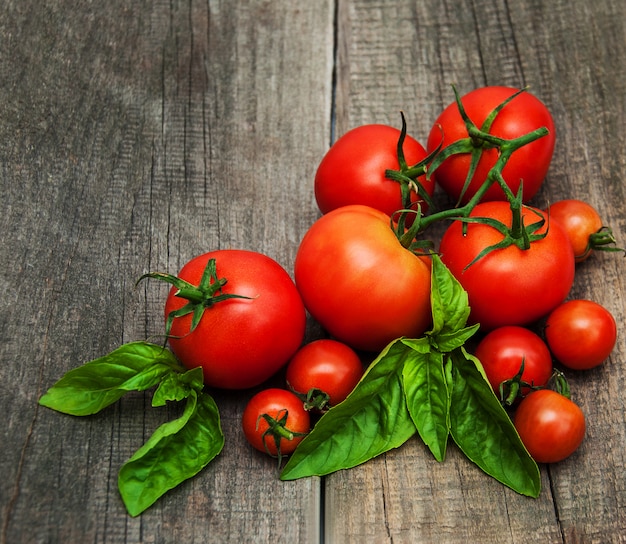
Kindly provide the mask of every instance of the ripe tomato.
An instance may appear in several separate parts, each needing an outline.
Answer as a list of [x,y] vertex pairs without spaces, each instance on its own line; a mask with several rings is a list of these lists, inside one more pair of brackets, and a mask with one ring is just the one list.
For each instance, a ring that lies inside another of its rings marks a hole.
[[[467,292],[471,309],[470,320],[481,325],[484,331],[507,325],[526,325],[546,315],[565,299],[571,288],[574,278],[574,261],[573,252],[565,234],[558,224],[550,224],[547,234],[543,239],[532,242],[529,249],[524,250],[515,245],[492,251],[465,269],[483,250],[502,241],[505,236],[492,226],[476,223],[467,224],[467,234],[463,235],[463,225],[461,221],[454,221],[445,232],[440,243],[441,259]],[[471,213],[471,217],[483,217],[495,219],[510,227],[512,222],[512,213],[508,202],[496,201],[478,204]],[[522,214],[524,223],[529,225],[544,217],[544,211],[523,207]],[[542,234],[547,229],[545,225],[537,231]]]
[[256,449],[274,456],[280,456],[292,453],[310,429],[310,414],[305,410],[302,402],[296,395],[289,391],[277,388],[269,388],[261,391],[253,396],[245,407],[242,419],[242,428],[247,441]]
[[334,406],[343,401],[354,388],[363,374],[363,365],[358,355],[347,345],[331,339],[320,339],[305,345],[294,355],[288,364],[286,372],[286,380],[290,388],[300,395],[307,395],[313,391],[316,398],[321,391],[322,405],[315,404],[316,408],[323,409],[327,405]]
[[603,227],[602,220],[595,208],[583,201],[572,199],[557,201],[549,206],[548,210],[551,220],[557,222],[564,228],[573,247],[576,262],[581,262],[587,259],[592,253],[592,248],[590,242],[590,236],[595,233],[599,232]]
[[[190,333],[193,313],[172,319],[169,342],[172,350],[186,368],[203,367],[205,383],[210,386],[229,389],[241,389],[253,387],[266,380],[285,364],[300,346],[304,337],[306,316],[302,300],[290,276],[277,262],[262,254],[243,250],[218,250],[201,255],[188,262],[181,270],[178,277],[195,286],[199,285],[210,260],[215,259],[216,277],[227,282],[213,295],[228,294],[248,297],[205,302],[201,295],[198,303],[206,306],[197,327]],[[166,318],[174,311],[179,311],[189,302],[174,284],[165,303]],[[217,285],[214,277],[210,286]],[[198,289],[191,297],[198,297]]]
[[[504,326],[489,332],[479,343],[475,351],[475,356],[480,360],[489,381],[495,393],[499,396],[500,384],[515,377],[519,372],[523,361],[524,366],[521,381],[537,387],[546,385],[552,374],[553,368],[551,354],[546,344],[537,334],[526,328],[518,326]],[[521,388],[521,395],[525,396],[532,390],[526,386]]]
[[[384,176],[387,169],[399,170],[397,147],[400,130],[386,125],[372,124],[352,129],[338,139],[325,155],[319,165],[315,178],[315,197],[320,210],[324,214],[334,209],[351,204],[363,204],[378,209],[391,216],[402,207],[401,188],[399,183]],[[407,164],[411,166],[423,160],[427,154],[422,145],[407,134],[404,141],[403,150]],[[422,176],[418,180],[430,196],[434,193],[434,183]],[[413,202],[419,201],[424,213],[427,207],[413,190],[411,198]]]
[[546,341],[555,358],[565,366],[575,370],[589,369],[599,365],[608,358],[616,343],[617,331],[615,319],[609,311],[598,303],[587,300],[572,300],[562,304],[552,311],[546,320],[545,331]]
[[520,402],[514,417],[514,424],[522,441],[530,454],[536,462],[545,463],[555,463],[568,457],[579,447],[583,440],[586,428],[585,416],[579,406],[569,399],[553,390],[543,389],[532,392]]
[[295,263],[295,281],[309,312],[332,337],[358,350],[379,351],[393,340],[403,336],[414,338],[420,336],[431,322],[430,301],[430,270],[427,257],[419,257],[402,246],[390,226],[390,217],[378,210],[362,205],[349,205],[332,211],[318,219],[304,236],[297,253]]
[[[520,184],[523,179],[523,199],[526,203],[539,189],[546,175],[552,158],[555,142],[555,129],[553,119],[547,107],[537,98],[527,92],[521,92],[498,113],[489,130],[489,134],[505,139],[517,138],[545,126],[550,133],[522,147],[514,152],[501,173],[513,193],[517,194]],[[473,90],[461,98],[465,111],[474,124],[479,128],[495,108],[519,90],[501,86],[488,86]],[[469,138],[466,126],[459,112],[457,104],[453,101],[439,116],[432,127],[427,143],[428,152],[434,150],[441,142],[443,131],[443,148],[459,140]],[[433,175],[436,181],[453,200],[458,201],[466,180],[471,160],[469,152],[450,156],[437,168]],[[489,171],[497,160],[499,153],[497,149],[488,147],[482,142],[476,142],[475,146],[485,146],[475,172],[462,200],[464,204],[473,196],[486,179]],[[482,201],[505,200],[505,195],[501,188],[494,184],[484,196]]]

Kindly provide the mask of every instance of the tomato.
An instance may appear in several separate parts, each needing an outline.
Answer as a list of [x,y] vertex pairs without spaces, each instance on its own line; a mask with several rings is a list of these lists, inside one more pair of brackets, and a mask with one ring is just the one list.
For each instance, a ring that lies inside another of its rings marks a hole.
[[[336,141],[324,156],[317,169],[314,186],[316,201],[322,213],[350,204],[363,204],[378,209],[391,216],[403,207],[400,183],[385,177],[386,169],[399,170],[397,151],[400,130],[386,125],[371,124],[355,128],[347,132]],[[413,166],[425,158],[427,154],[423,146],[408,134],[403,142],[403,150],[407,164]],[[433,194],[434,182],[426,179],[424,174],[417,179],[429,195]],[[414,190],[411,196],[412,202],[419,202],[424,213],[427,207]]]
[[332,211],[318,219],[303,237],[295,259],[295,281],[309,312],[331,336],[357,350],[379,351],[393,340],[403,336],[415,338],[423,333],[431,322],[430,301],[430,270],[427,257],[419,257],[402,246],[390,226],[390,217],[378,210],[362,205],[349,205]]
[[[285,365],[300,346],[304,338],[306,315],[302,300],[290,276],[277,262],[262,254],[243,250],[217,250],[195,257],[180,270],[179,277],[194,286],[198,286],[210,260],[215,259],[216,277],[211,280],[211,285],[216,286],[216,279],[227,281],[207,303],[200,295],[199,304],[206,307],[196,328],[190,333],[193,313],[174,318],[171,324],[169,343],[173,352],[187,368],[203,367],[205,384],[218,388],[235,389],[250,388],[263,382]],[[179,310],[190,302],[178,294],[178,289],[175,284],[170,291],[165,304],[165,317]],[[223,294],[247,297],[218,300]],[[196,290],[194,297],[200,294]]]
[[581,262],[587,259],[591,255],[592,251],[590,240],[590,236],[600,231],[603,226],[602,220],[595,208],[583,201],[572,199],[557,201],[549,206],[548,210],[551,220],[557,222],[564,228],[573,247],[576,262]]
[[261,391],[253,396],[245,407],[242,419],[242,428],[247,441],[256,449],[274,456],[286,455],[292,453],[310,429],[310,417],[309,412],[305,410],[301,399],[290,391],[277,388],[269,388]]
[[520,402],[514,417],[514,424],[523,443],[534,460],[541,463],[555,463],[568,457],[579,447],[583,440],[586,428],[585,416],[579,406],[569,399],[553,390],[543,389],[532,392]]
[[363,374],[363,365],[358,355],[347,345],[331,339],[319,339],[303,346],[292,358],[288,364],[286,372],[286,379],[290,388],[301,395],[307,395],[312,392],[316,394],[321,392],[321,406],[316,404],[316,408],[324,408],[326,404],[333,406],[343,401],[354,388]]
[[[536,387],[544,386],[550,379],[553,369],[551,354],[547,346],[540,336],[526,328],[518,326],[504,326],[489,332],[479,343],[475,351],[475,356],[480,360],[489,381],[495,393],[499,396],[500,384],[515,377],[519,372],[523,361],[524,366],[521,381]],[[530,387],[526,386],[521,388],[521,395],[525,396],[531,391]]]
[[[543,239],[532,242],[529,249],[522,249],[515,245],[492,251],[466,268],[483,250],[502,241],[505,236],[492,226],[478,223],[467,224],[467,234],[463,235],[463,224],[457,220],[450,225],[443,236],[440,245],[441,259],[467,292],[471,308],[470,321],[480,324],[482,329],[486,331],[505,325],[527,325],[545,316],[566,298],[574,281],[574,258],[571,246],[564,232],[558,224],[550,224],[547,234]],[[495,201],[478,204],[471,213],[471,217],[483,217],[495,219],[508,227],[512,225],[512,213],[508,202]],[[524,206],[522,213],[524,224],[530,225],[545,217],[544,212]],[[547,223],[536,232],[545,233]]]
[[597,366],[607,359],[615,346],[617,335],[616,321],[610,312],[600,304],[587,300],[570,300],[559,306],[551,312],[546,321],[545,328],[545,335],[547,343],[555,358],[565,366],[575,370],[589,369]]
[[[523,179],[523,201],[527,202],[535,195],[541,186],[548,170],[555,146],[555,130],[553,118],[546,106],[537,98],[527,92],[523,92],[514,98],[498,113],[488,133],[504,139],[514,139],[543,127],[548,128],[548,134],[514,151],[502,172],[504,180],[516,195]],[[495,108],[519,90],[502,86],[488,86],[473,90],[460,99],[471,121],[479,128]],[[443,141],[443,149],[456,141],[469,137],[466,126],[459,112],[457,104],[453,101],[437,118],[428,137],[427,148],[430,153]],[[469,152],[448,157],[433,173],[434,179],[453,200],[459,200],[469,169],[471,158]],[[462,200],[464,204],[473,196],[486,179],[489,171],[495,164],[499,154],[498,149],[485,146],[475,172]],[[505,200],[505,194],[498,185],[494,184],[483,197],[482,201]],[[482,142],[475,142],[480,147]]]

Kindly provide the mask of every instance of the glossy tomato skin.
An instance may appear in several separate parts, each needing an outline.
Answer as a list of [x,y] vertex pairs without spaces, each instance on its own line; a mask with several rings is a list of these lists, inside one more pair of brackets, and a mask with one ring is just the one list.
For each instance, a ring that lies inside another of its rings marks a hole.
[[[302,401],[292,392],[278,388],[269,388],[259,392],[252,397],[246,406],[242,418],[242,428],[247,441],[256,449],[274,456],[281,454],[286,455],[292,453],[310,429],[310,415],[304,408]],[[271,433],[265,434],[269,427],[268,421],[262,417],[266,414],[277,422],[286,415],[286,420],[283,427],[295,435],[290,439],[281,436],[278,446]]]
[[[565,234],[558,224],[550,224],[548,234],[541,240],[533,242],[528,250],[521,249],[514,245],[493,251],[465,269],[482,250],[502,241],[503,235],[492,226],[471,223],[467,225],[467,235],[463,235],[462,221],[454,221],[445,232],[440,243],[441,258],[467,292],[471,309],[470,320],[481,325],[481,330],[486,331],[506,325],[527,325],[545,316],[566,298],[573,284],[575,267],[573,251]],[[478,204],[471,213],[471,217],[486,217],[498,220],[510,227],[512,218],[509,202],[494,201]],[[534,213],[545,214],[539,210],[523,209],[524,223],[531,224],[541,219]],[[539,232],[545,232],[545,224]]]
[[[523,360],[524,368],[521,379],[525,382],[537,387],[546,385],[552,375],[553,369],[551,354],[546,344],[539,335],[526,328],[518,326],[506,326],[495,329],[483,337],[476,348],[475,355],[480,361],[494,391],[498,396],[501,383],[518,375]],[[530,387],[523,387],[521,392],[524,397],[530,392]]]
[[586,260],[592,253],[589,243],[589,236],[601,230],[603,226],[601,218],[596,210],[586,202],[574,199],[568,199],[555,202],[549,206],[548,210],[551,220],[559,223],[563,228],[567,234],[574,251],[575,259],[577,263]]
[[[320,163],[316,172],[314,188],[316,200],[320,210],[323,214],[340,207],[351,204],[362,204],[378,209],[391,216],[402,207],[400,183],[384,177],[387,169],[398,170],[397,145],[401,130],[386,125],[370,124],[352,129],[339,138],[328,151]],[[403,146],[406,161],[409,166],[415,165],[426,157],[424,146],[407,134]],[[431,197],[434,190],[434,182],[422,176],[417,179]],[[419,201],[423,212],[427,212],[427,207],[414,191],[412,195],[412,202]]]
[[[229,389],[246,389],[260,384],[285,365],[301,344],[304,338],[306,315],[302,300],[290,276],[276,261],[260,253],[242,250],[217,250],[199,256],[191,260],[180,270],[179,277],[197,286],[210,258],[215,258],[218,278],[228,280],[221,292],[250,297],[246,299],[229,299],[218,302],[206,310],[196,329],[190,334],[191,314],[174,319],[169,340],[172,351],[187,368],[203,367],[205,384],[213,387]],[[172,288],[166,300],[165,315],[185,305],[187,301],[175,296],[176,288]]]
[[514,424],[526,448],[535,461],[541,463],[553,463],[558,462],[568,457],[577,450],[584,438],[586,427],[585,417],[582,411],[574,402],[553,390],[543,389],[534,391],[522,400],[517,409],[514,418]]
[[400,336],[419,337],[431,323],[430,300],[430,270],[428,257],[419,257],[402,247],[390,226],[390,217],[377,209],[361,205],[351,205],[333,210],[316,221],[302,239],[295,259],[295,281],[309,312],[331,336],[357,350],[378,351]]
[[305,395],[313,389],[321,390],[329,396],[328,405],[334,406],[344,400],[354,388],[359,381],[364,371],[361,360],[355,351],[345,344],[331,339],[319,339],[303,346],[292,358],[288,364],[286,372],[286,380],[290,388],[299,394]]
[[556,359],[566,367],[576,370],[583,370],[593,368],[603,363],[609,356],[615,346],[617,335],[616,321],[611,313],[601,305],[593,301],[587,300],[570,300],[560,305],[551,312],[546,321],[545,328],[545,335],[548,345]]
[[[515,150],[502,172],[504,179],[515,195],[523,179],[523,199],[526,203],[537,193],[547,174],[555,146],[555,128],[552,116],[547,108],[538,98],[527,92],[522,92],[500,111],[492,125],[489,133],[500,138],[509,139],[517,138],[545,126],[550,134]],[[502,86],[489,86],[476,89],[463,96],[461,101],[468,116],[479,129],[493,109],[519,90]],[[443,141],[443,148],[454,142],[469,137],[457,104],[453,101],[439,116],[432,127],[427,143],[427,150],[432,152]],[[435,180],[456,203],[459,198],[466,179],[471,159],[469,154],[459,154],[446,159],[434,173]],[[462,200],[464,204],[471,198],[486,179],[489,171],[498,159],[498,149],[485,149],[482,155],[470,184]],[[493,184],[481,201],[506,200],[505,194],[499,186]]]

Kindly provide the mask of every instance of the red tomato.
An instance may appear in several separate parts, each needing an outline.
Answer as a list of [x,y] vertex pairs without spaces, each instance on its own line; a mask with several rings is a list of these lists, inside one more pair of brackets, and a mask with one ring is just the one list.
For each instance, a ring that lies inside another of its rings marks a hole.
[[[505,236],[492,226],[475,223],[467,224],[467,234],[463,236],[463,225],[461,221],[454,221],[443,235],[440,245],[441,259],[467,292],[471,309],[470,319],[484,330],[488,330],[507,325],[526,325],[546,315],[566,298],[574,281],[574,258],[572,249],[565,234],[558,224],[551,224],[545,238],[532,242],[530,248],[525,250],[514,245],[492,251],[465,269],[484,249],[501,242]],[[512,213],[508,202],[497,201],[478,204],[471,213],[471,217],[485,217],[495,219],[510,227],[512,222]],[[543,212],[524,207],[522,212],[524,223],[530,225],[545,217]],[[537,231],[542,234],[547,229],[545,225]]]
[[[354,388],[363,374],[363,365],[358,355],[347,345],[331,339],[320,339],[303,346],[292,358],[287,366],[286,380],[290,388],[301,395],[306,395],[313,390],[321,391],[328,396],[327,402],[331,407],[343,401]],[[317,408],[325,408],[324,404]]]
[[[516,195],[523,179],[523,199],[526,203],[539,189],[546,175],[552,158],[555,142],[555,129],[553,119],[547,107],[537,98],[527,92],[521,92],[498,113],[488,133],[504,139],[514,139],[543,127],[548,128],[549,134],[520,148],[513,153],[503,170],[503,179]],[[462,97],[461,101],[468,116],[479,129],[483,123],[494,109],[519,90],[501,86],[489,86],[476,89]],[[437,118],[428,138],[427,147],[429,153],[441,143],[443,131],[443,149],[458,140],[469,138],[466,126],[459,112],[457,104],[453,101]],[[440,165],[433,174],[435,180],[451,198],[457,201],[461,194],[469,169],[471,158],[469,152],[451,156]],[[498,149],[485,146],[475,172],[462,200],[464,204],[473,196],[486,179],[489,171],[498,159]],[[505,194],[498,185],[494,184],[483,197],[482,201],[505,200]],[[483,145],[482,141],[475,145]]]
[[[177,317],[172,321],[170,344],[172,351],[187,368],[203,367],[205,383],[210,386],[229,389],[241,389],[253,387],[265,381],[287,362],[300,346],[304,337],[306,316],[302,300],[290,276],[276,261],[259,253],[241,250],[218,250],[201,255],[191,260],[181,270],[178,277],[198,287],[210,259],[215,259],[218,280],[225,279],[227,283],[214,295],[233,294],[250,298],[235,298],[209,303],[195,329],[190,333],[192,314]],[[165,304],[166,317],[173,311],[179,310],[190,301],[177,295],[178,290],[175,285],[170,291]]]
[[[545,385],[550,379],[553,369],[551,354],[546,344],[538,335],[526,328],[517,326],[506,326],[491,331],[481,340],[476,349],[475,356],[480,360],[489,381],[495,393],[499,396],[500,384],[515,377],[519,372],[523,361],[524,369],[521,377],[522,381],[537,387]],[[522,396],[526,395],[532,390],[528,387],[523,387],[521,391]]]
[[[334,209],[351,204],[363,204],[378,209],[391,216],[402,207],[401,188],[399,183],[385,177],[386,169],[399,170],[397,146],[401,130],[385,125],[373,124],[358,127],[349,131],[337,140],[322,159],[315,176],[315,194],[318,206],[324,214]],[[413,166],[425,158],[427,154],[422,145],[407,134],[404,141],[403,150],[407,164]],[[418,180],[430,196],[434,193],[434,183],[422,176]],[[413,202],[419,201],[424,213],[427,207],[413,190],[411,198]]]
[[599,365],[608,358],[615,345],[617,336],[617,329],[615,319],[609,311],[598,303],[587,300],[572,300],[562,304],[552,311],[546,320],[545,333],[546,341],[555,358],[565,366],[575,370],[589,369]]
[[430,268],[426,257],[418,257],[401,245],[391,227],[389,216],[368,206],[351,205],[336,209],[318,219],[304,236],[297,253],[295,263],[295,280],[306,307],[314,318],[336,339],[358,350],[379,351],[393,340],[403,336],[414,338],[420,336],[431,322],[430,301]]
[[256,449],[274,456],[280,456],[292,453],[310,429],[310,414],[305,410],[302,402],[296,395],[289,391],[277,388],[270,388],[262,391],[253,396],[247,404],[242,417],[242,428],[247,441]]
[[568,457],[579,447],[584,438],[586,426],[584,414],[576,404],[564,396],[552,390],[544,389],[532,392],[520,402],[514,417],[514,424],[522,441],[530,454],[536,462],[545,463],[555,463]]
[[587,259],[592,253],[592,248],[590,242],[590,236],[600,231],[603,227],[602,220],[595,208],[583,201],[571,199],[556,202],[549,207],[548,211],[551,220],[557,222],[564,228],[573,247],[576,262],[581,262]]

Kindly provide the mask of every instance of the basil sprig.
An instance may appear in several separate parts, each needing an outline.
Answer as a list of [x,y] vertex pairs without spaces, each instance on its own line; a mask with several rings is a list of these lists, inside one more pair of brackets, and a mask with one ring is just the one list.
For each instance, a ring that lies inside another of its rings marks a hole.
[[537,465],[523,445],[510,418],[491,389],[479,361],[465,350],[464,344],[476,331],[478,326],[466,326],[470,310],[466,293],[437,256],[433,254],[431,298],[434,328],[419,339],[400,338],[389,344],[373,362],[348,398],[324,414],[310,433],[298,446],[281,473],[281,480],[291,480],[314,475],[321,476],[343,469],[353,467],[401,445],[417,433],[438,461],[444,461],[449,436],[467,457],[485,472],[520,494],[537,498],[541,489],[540,473]]
[[160,346],[146,342],[133,342],[123,345],[108,354],[69,371],[40,398],[39,404],[63,413],[78,416],[95,414],[118,400],[129,391],[142,391],[155,387],[151,406],[162,406],[169,402],[186,401],[182,416],[158,427],[147,441],[121,468],[118,475],[118,488],[127,510],[131,516],[138,516],[169,490],[198,473],[221,452],[224,442],[218,409],[212,397],[203,391],[203,376],[201,367],[188,371],[179,363],[171,352]]

